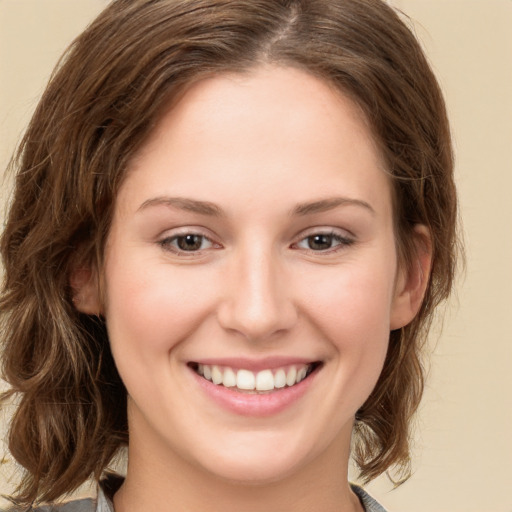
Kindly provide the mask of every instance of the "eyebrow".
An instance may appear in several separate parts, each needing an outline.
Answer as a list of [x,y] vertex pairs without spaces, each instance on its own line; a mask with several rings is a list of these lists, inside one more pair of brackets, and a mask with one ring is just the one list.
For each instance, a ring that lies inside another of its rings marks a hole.
[[301,216],[328,211],[340,206],[350,205],[362,207],[367,210],[373,215],[377,214],[372,206],[367,202],[359,199],[344,197],[333,197],[311,202],[301,203],[293,208],[290,214],[293,216]]
[[[138,211],[154,206],[164,206],[171,207],[203,215],[219,217],[225,216],[224,211],[215,203],[180,197],[172,197],[162,196],[149,199],[143,202]],[[343,197],[333,197],[310,202],[300,203],[289,212],[290,216],[303,216],[328,211],[340,206],[352,205],[361,207],[367,210],[374,216],[376,213],[372,206],[367,202],[359,199]]]
[[187,211],[204,215],[220,217],[224,215],[223,211],[220,207],[213,203],[205,201],[201,201],[187,198],[177,197],[156,197],[145,201],[144,201],[138,209],[140,211],[153,206],[163,206],[172,207]]

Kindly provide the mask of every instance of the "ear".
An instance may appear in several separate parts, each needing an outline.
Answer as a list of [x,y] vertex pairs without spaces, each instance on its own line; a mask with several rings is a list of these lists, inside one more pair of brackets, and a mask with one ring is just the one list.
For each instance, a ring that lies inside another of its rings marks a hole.
[[98,316],[101,314],[101,305],[98,281],[97,276],[97,272],[89,267],[83,266],[74,269],[70,276],[70,284],[72,291],[72,301],[76,309],[82,313]]
[[418,312],[421,306],[429,279],[432,260],[432,245],[430,232],[425,225],[418,224],[414,228],[413,234],[414,240],[415,250],[412,256],[409,268],[399,268],[396,281],[395,292],[392,306],[390,322],[390,329],[393,330],[403,327],[411,322]]

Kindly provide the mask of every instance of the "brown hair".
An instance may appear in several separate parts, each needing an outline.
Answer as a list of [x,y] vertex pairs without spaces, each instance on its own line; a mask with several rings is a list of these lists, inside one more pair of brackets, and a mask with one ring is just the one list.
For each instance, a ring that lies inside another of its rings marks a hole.
[[3,375],[11,387],[4,397],[17,396],[17,404],[10,431],[9,449],[26,472],[16,494],[21,503],[54,499],[74,489],[93,474],[97,479],[120,447],[127,442],[126,393],[112,359],[105,327],[100,319],[79,314],[73,306],[69,281],[71,268],[90,266],[101,269],[103,252],[117,191],[128,163],[147,138],[166,106],[192,83],[212,74],[228,71],[241,72],[263,62],[302,68],[325,80],[353,98],[364,110],[386,163],[394,186],[397,246],[403,263],[413,260],[412,229],[419,222],[430,228],[433,248],[432,270],[422,308],[412,324],[392,332],[385,366],[377,386],[356,417],[354,456],[364,480],[370,480],[392,466],[407,473],[409,458],[409,423],[423,392],[421,349],[435,308],[452,287],[456,246],[456,203],[450,135],[443,99],[438,85],[414,36],[397,14],[381,0],[114,0],[70,47],[44,93],[11,166],[16,172],[15,192],[0,246],[6,274],[0,301],[3,354]]

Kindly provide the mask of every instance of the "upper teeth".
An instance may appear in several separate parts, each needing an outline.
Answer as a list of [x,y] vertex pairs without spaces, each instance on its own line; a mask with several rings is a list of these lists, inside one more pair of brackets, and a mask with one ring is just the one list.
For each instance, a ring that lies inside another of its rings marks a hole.
[[266,369],[258,372],[254,372],[244,369],[240,369],[236,370],[229,367],[221,367],[214,365],[199,364],[196,371],[205,378],[217,385],[222,385],[226,387],[235,387],[241,390],[269,391],[287,386],[292,386],[305,378],[311,365],[295,365],[284,368],[273,369]]

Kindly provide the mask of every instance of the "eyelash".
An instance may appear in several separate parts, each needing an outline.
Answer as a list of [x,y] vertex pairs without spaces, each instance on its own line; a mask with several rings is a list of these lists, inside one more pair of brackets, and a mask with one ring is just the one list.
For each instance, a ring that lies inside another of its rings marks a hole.
[[[190,231],[192,232],[186,232],[167,237],[159,241],[159,245],[164,249],[177,254],[182,255],[190,255],[199,254],[206,250],[207,250],[216,245],[220,247],[219,245],[214,243],[210,238],[203,234]],[[179,244],[179,239],[185,239],[188,237],[196,237],[201,239],[201,246],[204,241],[209,242],[210,246],[205,249],[190,250],[182,249],[178,246],[172,244]]]
[[336,242],[338,243],[334,246],[326,249],[322,249],[316,250],[309,247],[304,247],[302,248],[311,253],[318,254],[328,254],[336,252],[354,244],[355,240],[352,238],[344,236],[333,230],[327,231],[319,230],[308,235],[302,238],[298,242],[293,245],[298,247],[300,243],[304,242],[309,243],[307,242],[316,237],[328,237],[331,243]]
[[[298,242],[292,244],[292,248],[297,249],[303,249],[314,254],[328,254],[336,252],[355,243],[355,239],[341,235],[335,231],[323,231],[319,230],[301,238]],[[220,244],[216,244],[210,238],[203,234],[191,231],[174,235],[163,239],[158,242],[161,247],[166,250],[179,255],[195,255],[202,254],[203,251],[213,248],[221,248]],[[327,237],[329,243],[338,242],[333,247],[329,247],[325,249],[319,249],[315,250],[310,247],[301,247],[298,245],[304,242],[309,244],[314,237]],[[202,246],[205,241],[211,245],[206,248],[200,248],[193,250],[187,250],[179,247],[180,239],[185,239],[188,237],[194,237],[199,238]]]

